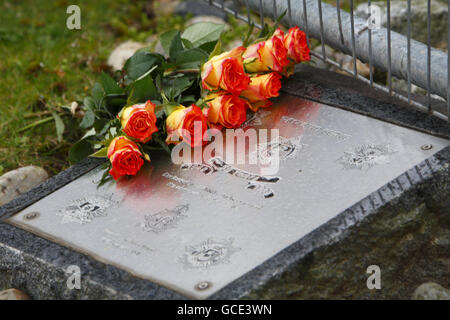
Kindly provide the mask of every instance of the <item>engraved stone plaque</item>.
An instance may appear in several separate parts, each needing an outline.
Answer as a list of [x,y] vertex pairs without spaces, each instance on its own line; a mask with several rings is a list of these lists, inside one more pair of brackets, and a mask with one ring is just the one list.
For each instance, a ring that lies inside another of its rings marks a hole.
[[[152,156],[152,163],[145,166],[137,176],[97,186],[103,171],[99,168],[95,169],[13,216],[8,222],[39,235],[150,280],[191,298],[206,298],[240,277],[415,165],[450,144],[446,140],[325,105],[285,95],[270,108],[262,110],[247,121],[242,130],[253,128],[279,129],[279,137],[255,142],[259,148],[251,152],[246,149],[248,158],[263,160],[279,154],[279,169],[273,176],[262,175],[257,164],[235,164],[226,160],[225,154],[217,154],[201,163],[171,164],[169,156]],[[37,213],[34,219],[27,219],[26,215]]]

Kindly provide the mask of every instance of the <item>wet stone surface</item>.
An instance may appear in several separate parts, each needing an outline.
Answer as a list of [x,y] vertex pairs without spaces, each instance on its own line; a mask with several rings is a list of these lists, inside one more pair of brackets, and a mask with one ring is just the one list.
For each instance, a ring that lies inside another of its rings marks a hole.
[[[421,283],[432,281],[446,286],[448,282],[448,257],[449,177],[450,149],[447,141],[313,102],[284,96],[269,113],[262,113],[248,124],[255,127],[283,121],[281,137],[262,144],[262,153],[255,153],[256,158],[276,151],[282,153],[280,173],[264,176],[253,167],[234,166],[222,157],[211,158],[201,165],[164,167],[157,157],[153,159],[155,166],[147,168],[139,177],[97,189],[95,184],[101,171],[95,170],[24,210],[21,203],[32,203],[33,191],[27,201],[20,200],[0,209],[0,217],[19,211],[7,224],[0,224],[0,289],[15,287],[25,291],[33,298],[183,298],[409,298]],[[84,274],[80,291],[66,289],[67,269],[69,265],[78,265]],[[378,265],[381,270],[382,290],[367,290],[368,265]],[[60,187],[83,173],[77,165],[48,183],[48,189]],[[40,188],[35,200],[42,198],[44,190]],[[93,164],[83,163],[84,168],[94,168]],[[434,146],[429,149],[421,149],[426,143]],[[24,229],[39,233],[38,238]],[[29,218],[35,211],[40,214]],[[364,129],[365,137],[358,128]]]

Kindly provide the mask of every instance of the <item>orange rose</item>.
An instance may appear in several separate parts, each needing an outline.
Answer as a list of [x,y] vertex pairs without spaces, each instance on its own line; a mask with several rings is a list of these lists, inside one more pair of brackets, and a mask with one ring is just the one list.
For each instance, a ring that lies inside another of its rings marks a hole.
[[243,55],[244,61],[244,66],[246,71],[251,73],[273,71],[282,72],[284,67],[289,64],[289,60],[287,58],[287,51],[284,45],[284,35],[281,29],[277,29],[273,36],[269,40],[260,42],[250,46],[246,50]]
[[204,114],[207,116],[209,124],[219,125],[219,127],[236,128],[240,126],[246,119],[246,115],[247,105],[246,101],[236,96],[223,92],[218,94],[211,94],[206,97],[208,107],[203,110]]
[[284,45],[287,50],[287,54],[288,58],[292,59],[295,63],[299,63],[303,61],[310,61],[310,50],[308,46],[306,35],[297,25],[296,27],[290,28],[288,33],[284,39]]
[[271,102],[266,99],[279,96],[279,91],[281,87],[281,75],[276,72],[265,74],[252,77],[249,87],[241,93],[241,96],[246,98],[251,104],[251,110],[257,109],[261,107],[266,107],[271,105]]
[[246,49],[243,47],[238,47],[230,51],[214,57],[203,65],[201,75],[203,88],[211,91],[221,89],[225,90],[237,95],[248,86],[249,80],[249,76],[244,72],[242,54]]
[[122,112],[120,118],[121,124],[124,132],[129,136],[135,138],[139,142],[145,143],[152,139],[152,134],[158,130],[156,123],[157,119],[154,111],[156,106],[149,100],[144,104],[138,104],[125,108]]
[[174,143],[178,143],[180,137],[193,147],[199,146],[204,144],[207,142],[203,140],[203,136],[207,129],[207,120],[199,107],[194,104],[187,108],[180,105],[177,109],[170,114],[166,120],[167,137],[166,142],[167,144]]
[[112,165],[112,168],[109,172],[113,177],[116,180],[124,175],[135,175],[143,165],[144,161],[142,157],[142,154],[136,144],[125,136],[119,136],[112,141],[109,146],[107,155]]

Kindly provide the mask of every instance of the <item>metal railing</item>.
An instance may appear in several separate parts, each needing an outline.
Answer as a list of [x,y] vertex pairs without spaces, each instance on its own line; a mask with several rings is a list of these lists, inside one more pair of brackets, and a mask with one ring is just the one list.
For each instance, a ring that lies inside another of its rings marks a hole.
[[[427,0],[427,44],[412,39],[411,0],[404,0],[407,5],[407,31],[405,36],[391,30],[391,0],[386,0],[386,27],[371,28],[368,21],[354,14],[354,0],[335,0],[335,7],[321,0],[234,0],[236,5],[244,9],[236,11],[226,6],[224,0],[205,0],[210,4],[258,28],[262,27],[266,18],[276,19],[281,13],[286,12],[281,22],[287,27],[298,25],[307,35],[308,39],[313,38],[320,41],[320,51],[311,51],[311,55],[334,67],[347,73],[377,89],[404,101],[417,108],[444,119],[450,120],[450,80],[448,76],[450,72],[450,56],[446,53],[431,46],[431,0]],[[352,69],[347,68],[327,56],[325,44],[352,57]],[[393,76],[407,81],[407,93],[404,95],[394,90],[392,80]],[[412,96],[412,84],[426,90],[426,102],[421,102]],[[374,79],[374,67],[387,73],[387,85],[376,83]],[[368,79],[358,73],[357,64],[357,59],[369,64],[369,74]],[[435,100],[432,99],[432,94],[439,96],[447,103],[445,108],[438,111],[434,108]],[[447,23],[447,47],[450,42],[450,23]],[[349,5],[349,12],[339,9],[344,2]],[[251,11],[259,15],[259,22],[253,21]],[[370,9],[374,1],[367,0],[370,20]],[[450,17],[450,1],[448,2],[448,20]]]

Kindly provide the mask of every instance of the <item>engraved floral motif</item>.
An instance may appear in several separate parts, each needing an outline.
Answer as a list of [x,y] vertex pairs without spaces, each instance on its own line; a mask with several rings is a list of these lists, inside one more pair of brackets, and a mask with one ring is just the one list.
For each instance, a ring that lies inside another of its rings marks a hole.
[[93,195],[77,199],[71,201],[69,205],[64,208],[59,210],[56,214],[62,217],[61,223],[66,223],[75,222],[81,224],[85,224],[89,223],[98,217],[103,217],[107,215],[107,209],[112,206],[118,204],[118,201],[112,200],[112,195],[107,196]]
[[343,165],[344,169],[352,169],[367,170],[376,165],[386,164],[390,162],[390,155],[391,155],[397,152],[391,145],[387,143],[383,144],[374,144],[368,143],[355,147],[353,151],[346,151],[343,156],[338,159],[338,162]]
[[184,255],[180,258],[180,262],[184,265],[185,268],[202,269],[207,269],[212,266],[228,263],[230,262],[230,256],[234,253],[240,250],[240,248],[234,247],[232,238],[225,240],[217,241],[210,238],[197,245],[186,247],[186,251]]

